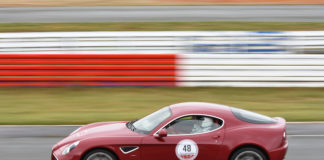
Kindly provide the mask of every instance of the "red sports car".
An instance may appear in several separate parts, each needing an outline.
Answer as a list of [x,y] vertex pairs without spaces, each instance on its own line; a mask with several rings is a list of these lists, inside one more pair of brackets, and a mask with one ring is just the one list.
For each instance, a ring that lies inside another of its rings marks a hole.
[[252,112],[232,107],[222,105],[207,103],[179,103],[161,109],[139,120],[128,122],[103,122],[86,125],[76,130],[69,136],[58,143],[53,147],[51,160],[196,160],[283,160],[285,156],[288,146],[285,129],[286,123],[283,118],[272,118]]

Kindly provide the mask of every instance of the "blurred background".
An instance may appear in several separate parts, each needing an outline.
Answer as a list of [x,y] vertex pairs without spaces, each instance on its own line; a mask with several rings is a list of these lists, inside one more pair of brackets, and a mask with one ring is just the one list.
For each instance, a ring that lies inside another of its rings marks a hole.
[[324,156],[320,150],[324,143],[323,135],[324,131],[324,91],[324,0],[131,0],[62,0],[58,1],[42,0],[0,0],[0,125],[0,155],[7,160],[25,159],[38,160],[49,158],[50,147],[57,141],[68,134],[80,125],[101,121],[126,121],[140,118],[160,108],[177,102],[196,101],[211,102],[243,108],[267,115],[284,117],[288,122],[288,133],[291,146],[286,159],[293,160],[305,159],[312,160],[321,160]]

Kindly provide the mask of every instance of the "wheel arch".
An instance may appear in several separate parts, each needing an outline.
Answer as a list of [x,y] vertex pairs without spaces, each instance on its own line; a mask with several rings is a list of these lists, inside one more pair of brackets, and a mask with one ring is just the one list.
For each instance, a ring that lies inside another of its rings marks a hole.
[[259,150],[266,156],[268,160],[270,160],[269,154],[268,153],[264,148],[259,145],[253,144],[243,144],[241,145],[236,147],[231,153],[228,158],[228,160],[230,160],[230,159],[236,151],[237,151],[243,148],[254,148]]
[[101,150],[99,149],[104,150],[105,150],[111,153],[119,160],[121,159],[118,157],[118,156],[112,149],[104,147],[93,147],[95,148],[91,148],[84,152],[81,157],[81,160],[83,160],[83,159],[86,155],[92,151],[97,150]]

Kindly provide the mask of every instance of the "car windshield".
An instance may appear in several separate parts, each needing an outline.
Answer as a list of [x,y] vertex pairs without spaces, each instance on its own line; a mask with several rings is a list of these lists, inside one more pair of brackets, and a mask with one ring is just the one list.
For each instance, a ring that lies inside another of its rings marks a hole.
[[172,113],[169,107],[165,107],[141,119],[137,120],[138,121],[129,122],[127,126],[133,130],[139,133],[148,134],[152,131],[159,125],[164,121],[170,117]]

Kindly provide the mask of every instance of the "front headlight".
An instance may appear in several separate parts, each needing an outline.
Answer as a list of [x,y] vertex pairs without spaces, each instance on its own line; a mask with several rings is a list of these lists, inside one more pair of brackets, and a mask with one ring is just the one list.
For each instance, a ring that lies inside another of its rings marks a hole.
[[73,143],[72,144],[67,146],[62,153],[62,155],[65,155],[69,153],[75,148],[77,147],[77,145],[81,142],[79,141]]

